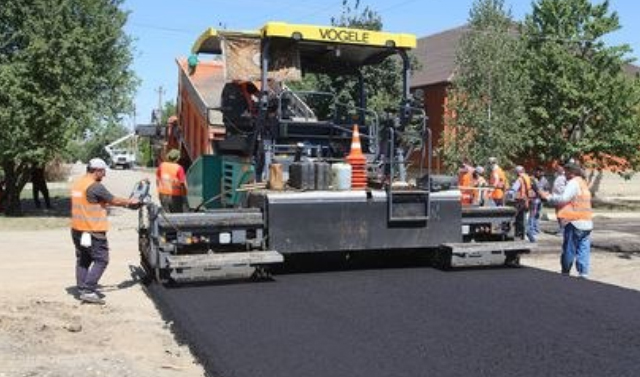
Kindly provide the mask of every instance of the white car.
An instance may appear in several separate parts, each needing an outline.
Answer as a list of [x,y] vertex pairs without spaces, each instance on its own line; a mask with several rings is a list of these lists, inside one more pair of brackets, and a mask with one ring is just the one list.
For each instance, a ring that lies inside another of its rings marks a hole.
[[114,150],[111,155],[111,168],[115,168],[120,167],[123,169],[129,169],[133,167],[136,161],[135,153],[131,153],[125,150]]

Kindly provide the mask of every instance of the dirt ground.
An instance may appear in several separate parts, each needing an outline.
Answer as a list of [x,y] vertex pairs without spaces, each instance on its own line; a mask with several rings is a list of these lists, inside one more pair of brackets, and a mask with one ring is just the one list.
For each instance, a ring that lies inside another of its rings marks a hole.
[[[46,376],[57,377],[104,376],[156,376],[160,377],[181,376],[204,376],[203,368],[197,364],[186,346],[177,344],[170,330],[170,324],[164,321],[145,292],[139,278],[136,226],[137,212],[116,208],[111,214],[112,229],[110,233],[111,261],[101,281],[102,289],[107,301],[105,306],[82,304],[74,298],[74,253],[66,220],[56,217],[59,212],[54,210],[53,215],[19,220],[17,226],[5,218],[0,221],[0,320],[0,377]],[[105,184],[117,196],[128,196],[135,181],[151,173],[114,170],[108,172]],[[75,172],[81,172],[83,167],[76,167]],[[64,205],[64,202],[56,201],[54,205]],[[43,223],[49,224],[50,228],[42,227]]]
[[[74,276],[74,253],[63,210],[19,220],[0,219],[0,352],[0,377],[52,376],[69,377],[92,376],[122,377],[129,376],[204,376],[203,368],[197,364],[186,346],[177,343],[170,330],[171,324],[164,321],[146,293],[139,277],[136,228],[137,213],[119,208],[111,211],[112,230],[109,237],[111,248],[111,262],[101,281],[107,304],[103,306],[82,304],[73,296]],[[640,258],[635,254],[622,254],[607,252],[595,252],[592,260],[593,268],[592,279],[640,291]],[[127,196],[136,181],[144,177],[151,177],[151,172],[111,170],[104,182],[115,195]],[[558,270],[558,254],[548,250],[527,256],[522,260],[525,265],[554,271]],[[74,170],[77,174],[83,170],[78,166]]]

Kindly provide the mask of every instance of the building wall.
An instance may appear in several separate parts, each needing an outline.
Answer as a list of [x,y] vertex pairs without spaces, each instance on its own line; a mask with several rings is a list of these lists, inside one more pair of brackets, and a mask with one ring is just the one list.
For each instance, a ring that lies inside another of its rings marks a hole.
[[[442,174],[444,171],[444,161],[438,152],[441,141],[444,134],[445,124],[445,111],[447,103],[447,93],[448,83],[440,83],[436,84],[413,88],[414,90],[419,89],[423,90],[424,94],[424,105],[426,113],[428,117],[428,121],[427,125],[431,131],[432,137],[433,158],[432,163],[432,169],[434,174]],[[413,156],[412,161],[418,164],[420,156]],[[423,166],[427,167],[427,161],[425,161]]]

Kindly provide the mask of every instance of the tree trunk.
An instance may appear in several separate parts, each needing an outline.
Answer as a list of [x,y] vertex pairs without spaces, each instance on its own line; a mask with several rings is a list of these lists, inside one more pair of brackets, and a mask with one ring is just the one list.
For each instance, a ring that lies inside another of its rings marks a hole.
[[23,215],[22,210],[20,199],[20,193],[10,179],[7,178],[5,196],[6,196],[5,203],[5,213],[7,216],[16,217]]
[[588,184],[591,192],[594,197],[598,194],[603,177],[603,171],[600,169],[593,169],[588,176],[587,179]]
[[1,164],[5,174],[5,190],[4,195],[5,213],[7,216],[16,217],[23,215],[20,198],[20,193],[30,178],[30,165],[22,163],[16,164],[12,161],[6,161]]

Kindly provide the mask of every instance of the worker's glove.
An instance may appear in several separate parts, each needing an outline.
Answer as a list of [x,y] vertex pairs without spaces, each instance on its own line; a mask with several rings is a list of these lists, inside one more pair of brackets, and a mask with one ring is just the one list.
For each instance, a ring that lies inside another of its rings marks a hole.
[[542,201],[547,202],[550,196],[551,195],[547,192],[540,190],[538,193],[538,195]]
[[129,202],[126,207],[133,210],[139,209],[143,204],[142,202],[135,198],[131,198],[130,200],[129,198]]

